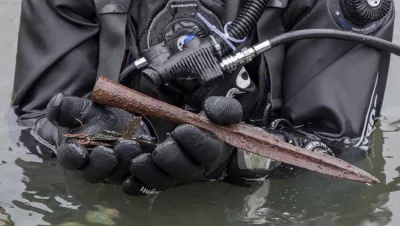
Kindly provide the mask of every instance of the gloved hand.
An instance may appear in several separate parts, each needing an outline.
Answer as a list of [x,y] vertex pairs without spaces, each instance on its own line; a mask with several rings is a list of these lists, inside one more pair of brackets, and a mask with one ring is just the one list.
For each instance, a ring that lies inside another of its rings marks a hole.
[[[177,185],[203,180],[220,180],[225,178],[227,167],[231,159],[234,147],[223,142],[212,135],[197,128],[191,125],[180,125],[172,132],[170,137],[156,148],[153,153],[144,153],[138,156],[131,161],[130,171],[133,175],[123,184],[123,189],[126,193],[134,195],[158,193]],[[210,121],[220,125],[234,124],[242,122],[242,109],[240,103],[236,100],[232,98],[220,97],[209,97],[203,104],[203,111]],[[126,144],[126,150],[133,148]]]
[[[57,147],[57,157],[59,164],[69,171],[79,170],[85,180],[91,183],[101,183],[107,181],[113,184],[121,184],[130,175],[129,170],[130,160],[137,156],[141,152],[141,148],[138,143],[132,142],[129,143],[131,148],[128,150],[123,149],[124,145],[129,141],[120,142],[114,150],[104,147],[96,147],[90,152],[83,146],[79,144],[73,139],[62,138],[63,134],[67,133],[72,134],[94,134],[101,133],[105,130],[123,133],[126,129],[127,125],[130,125],[133,119],[133,115],[121,109],[106,107],[95,104],[91,100],[57,94],[49,103],[46,110],[46,116],[49,121],[57,127],[61,141]],[[150,131],[145,123],[141,121],[139,126],[133,137],[134,138],[150,136]]]
[[[130,195],[154,194],[179,185],[204,180],[212,180],[235,179],[242,177],[251,178],[263,178],[268,171],[264,169],[242,169],[238,163],[238,152],[231,146],[219,140],[212,135],[190,125],[181,125],[175,129],[167,140],[157,146],[154,151],[145,150],[136,142],[129,140],[120,141],[113,149],[102,147],[97,147],[90,151],[70,139],[64,141],[57,149],[57,158],[61,166],[69,170],[77,170],[81,172],[83,178],[90,183],[96,183],[109,182],[113,184],[122,184],[123,191]],[[68,133],[82,134],[99,133],[105,130],[121,132],[132,118],[132,114],[122,110],[96,105],[89,100],[73,97],[69,97],[59,94],[50,101],[47,108],[47,117],[52,123]],[[240,103],[233,98],[221,97],[210,97],[203,104],[203,113],[213,122],[220,125],[240,123],[242,119],[242,109]],[[134,137],[152,134],[145,123],[141,123],[140,129],[136,133]]]

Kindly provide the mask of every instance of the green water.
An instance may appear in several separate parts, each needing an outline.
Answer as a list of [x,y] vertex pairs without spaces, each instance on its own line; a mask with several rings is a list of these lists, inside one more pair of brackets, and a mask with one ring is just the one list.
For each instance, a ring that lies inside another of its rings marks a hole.
[[[30,142],[28,131],[23,128],[8,125],[3,116],[0,121],[0,225],[30,226],[35,225],[58,225],[64,222],[75,222],[81,225],[103,225],[99,223],[90,224],[87,218],[105,222],[114,221],[115,225],[173,225],[196,225],[200,226],[227,225],[344,225],[349,226],[400,225],[400,154],[399,150],[400,135],[396,121],[400,120],[400,77],[396,76],[400,68],[400,58],[393,57],[384,108],[384,117],[381,129],[376,130],[374,150],[369,158],[357,165],[380,179],[383,184],[371,186],[334,179],[311,173],[284,180],[272,180],[250,188],[240,187],[224,184],[205,183],[192,185],[170,190],[152,199],[141,197],[127,197],[116,187],[105,185],[91,185],[82,181],[78,174],[63,171],[54,160],[44,160],[38,157],[42,153],[40,147],[29,150],[24,146]],[[0,114],[4,116],[8,109],[13,79],[20,0],[0,0],[0,64],[2,80],[0,84]],[[400,44],[400,22],[397,18],[396,23],[395,43]],[[397,8],[400,9],[400,2],[396,0]]]

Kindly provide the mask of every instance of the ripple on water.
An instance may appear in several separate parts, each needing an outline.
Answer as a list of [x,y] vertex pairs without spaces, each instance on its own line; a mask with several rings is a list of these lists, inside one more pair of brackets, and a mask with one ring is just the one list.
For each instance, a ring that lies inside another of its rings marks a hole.
[[59,196],[54,197],[55,200],[60,203],[60,207],[61,207],[69,209],[77,210],[81,205],[79,204],[80,205],[75,205],[71,202],[68,201],[64,199]]

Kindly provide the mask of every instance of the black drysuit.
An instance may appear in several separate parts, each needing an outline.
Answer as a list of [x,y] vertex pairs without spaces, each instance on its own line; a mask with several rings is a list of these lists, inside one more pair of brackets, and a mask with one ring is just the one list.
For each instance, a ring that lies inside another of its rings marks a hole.
[[[272,99],[275,106],[275,117],[285,119],[308,136],[318,140],[359,147],[370,145],[368,140],[375,120],[379,115],[383,100],[389,65],[390,55],[379,50],[347,41],[324,39],[300,41],[276,48],[264,54],[246,67],[256,86],[257,103],[250,103],[252,113],[247,119],[258,119],[272,86],[282,90],[272,95]],[[99,35],[101,31],[93,0],[43,0],[39,1],[23,0],[22,6],[21,24],[18,43],[17,61],[12,101],[21,123],[32,126],[39,120],[46,120],[44,111],[50,99],[57,93],[80,97],[89,97],[96,79],[99,59]],[[319,28],[342,29],[335,21],[329,7],[331,3],[340,0],[292,0],[288,1],[275,1],[264,13],[251,37],[251,42],[255,43],[285,32],[303,29]],[[168,0],[136,0],[132,2],[129,20],[131,31],[128,35],[129,43],[126,48],[134,56],[140,56],[141,49],[139,44],[153,18],[166,4]],[[210,1],[202,1],[204,5],[219,17],[222,23],[232,20],[232,16],[240,7],[234,7],[233,1]],[[394,5],[381,27],[369,34],[387,40],[392,41],[394,16]],[[265,75],[270,76],[266,84]],[[47,130],[55,129],[48,126]]]

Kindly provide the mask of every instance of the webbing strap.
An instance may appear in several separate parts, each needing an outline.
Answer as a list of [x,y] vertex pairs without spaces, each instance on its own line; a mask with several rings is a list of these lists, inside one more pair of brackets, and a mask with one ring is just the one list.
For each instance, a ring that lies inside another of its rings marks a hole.
[[127,20],[130,8],[131,0],[94,0],[97,14],[100,24],[99,51],[99,59],[97,73],[97,78],[103,76],[115,81],[118,81],[118,79],[125,53],[126,45],[126,34]]

